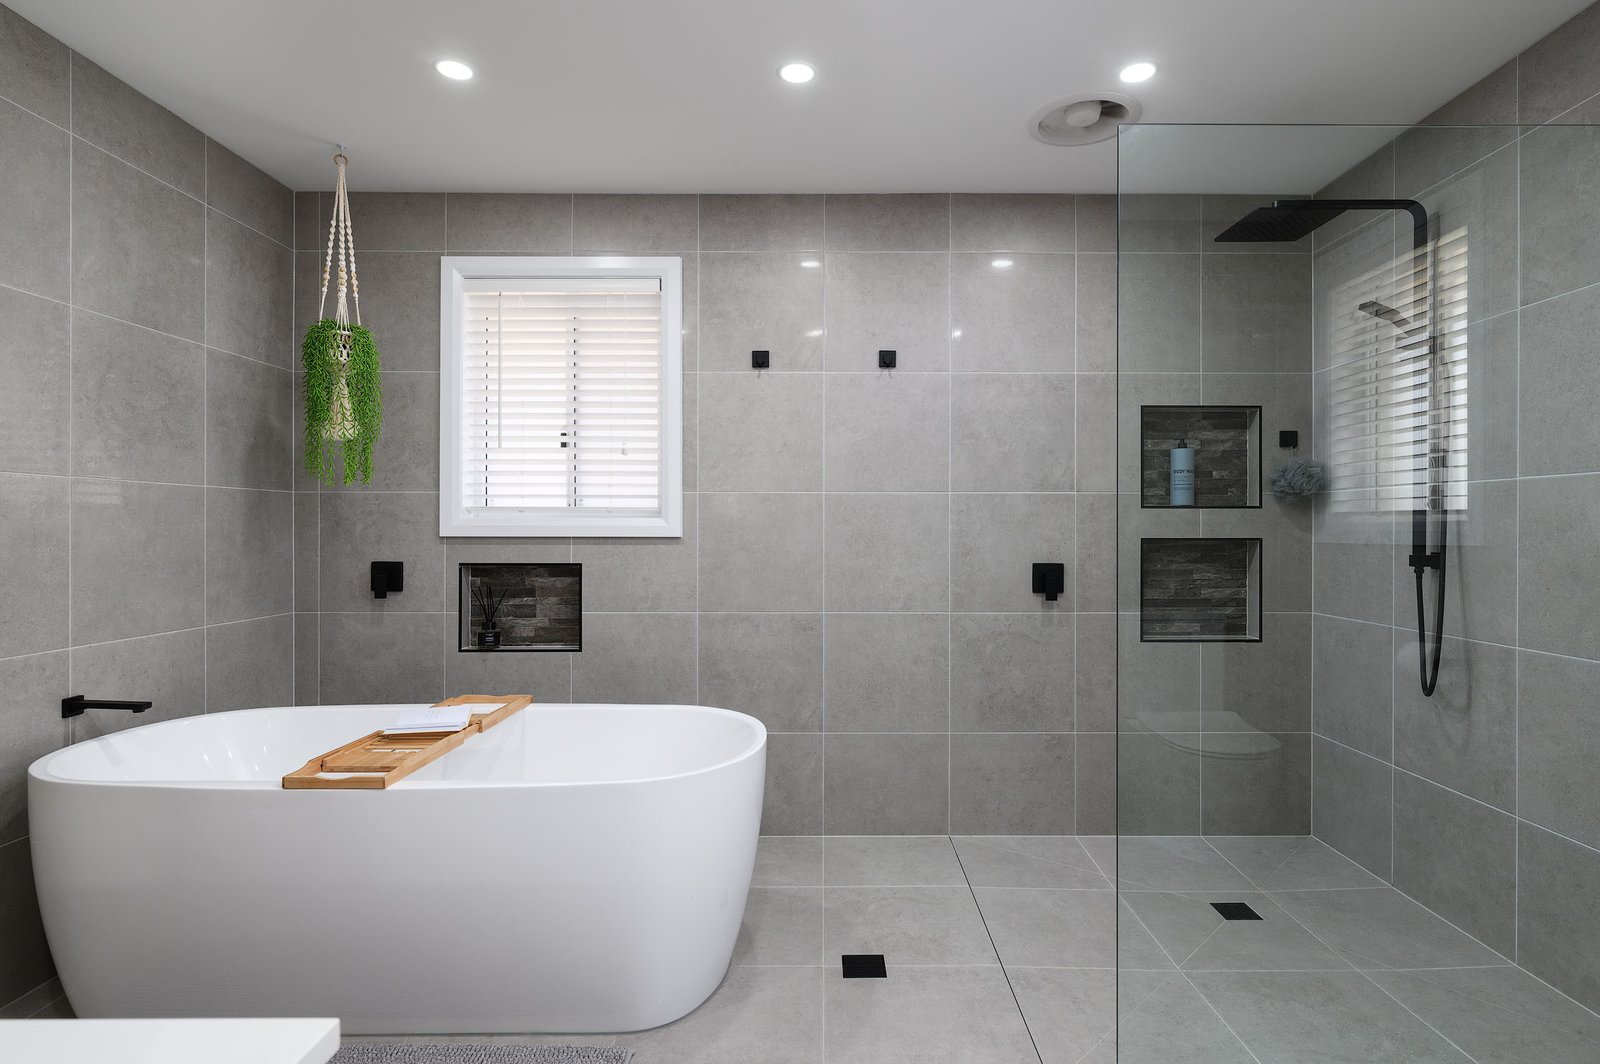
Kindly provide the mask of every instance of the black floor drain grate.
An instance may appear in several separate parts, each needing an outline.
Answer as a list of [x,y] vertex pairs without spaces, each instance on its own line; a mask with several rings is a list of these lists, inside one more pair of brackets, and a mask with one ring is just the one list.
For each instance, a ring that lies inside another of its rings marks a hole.
[[1222,918],[1229,921],[1242,920],[1249,921],[1253,920],[1257,921],[1263,919],[1250,905],[1240,902],[1219,902],[1210,904]]
[[867,954],[865,955],[842,955],[842,974],[845,979],[864,978],[886,978],[886,966],[884,954]]

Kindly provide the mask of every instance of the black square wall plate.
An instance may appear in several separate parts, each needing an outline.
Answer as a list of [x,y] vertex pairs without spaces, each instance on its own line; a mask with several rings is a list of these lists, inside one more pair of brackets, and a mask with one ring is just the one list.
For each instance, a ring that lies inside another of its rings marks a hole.
[[1216,902],[1211,905],[1223,919],[1231,921],[1240,920],[1258,920],[1262,919],[1250,905],[1240,902]]
[[886,978],[886,966],[884,954],[869,954],[867,955],[842,955],[842,974],[845,979],[864,978]]

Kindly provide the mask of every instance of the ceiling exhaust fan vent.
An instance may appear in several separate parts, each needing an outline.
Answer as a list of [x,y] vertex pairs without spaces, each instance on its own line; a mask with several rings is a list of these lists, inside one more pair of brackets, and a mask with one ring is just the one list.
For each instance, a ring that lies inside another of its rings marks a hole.
[[1030,121],[1030,133],[1037,141],[1056,146],[1074,146],[1094,143],[1115,137],[1120,125],[1136,123],[1142,115],[1142,106],[1132,97],[1118,93],[1093,93],[1073,95],[1050,103],[1035,113]]

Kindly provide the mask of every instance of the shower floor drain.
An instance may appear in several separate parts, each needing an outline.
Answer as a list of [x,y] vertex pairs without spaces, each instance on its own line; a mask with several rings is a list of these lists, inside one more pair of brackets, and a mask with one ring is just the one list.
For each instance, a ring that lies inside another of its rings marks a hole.
[[1210,904],[1224,920],[1233,921],[1239,920],[1252,921],[1258,921],[1263,918],[1249,905],[1241,902],[1219,902]]
[[866,955],[842,955],[842,974],[845,979],[866,978],[886,978],[886,964],[884,954],[868,954]]

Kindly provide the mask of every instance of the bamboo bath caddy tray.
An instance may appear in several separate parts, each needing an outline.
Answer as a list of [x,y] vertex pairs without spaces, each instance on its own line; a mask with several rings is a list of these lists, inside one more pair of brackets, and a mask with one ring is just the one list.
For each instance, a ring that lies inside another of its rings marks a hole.
[[500,707],[490,712],[473,714],[465,727],[455,731],[386,735],[379,730],[313,758],[299,769],[282,777],[282,786],[287,789],[384,789],[463,744],[470,738],[504,721],[530,704],[533,697],[526,695],[462,695],[434,704],[441,707],[491,703]]

